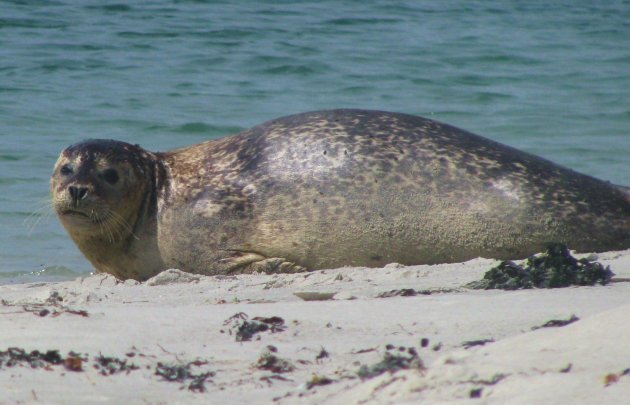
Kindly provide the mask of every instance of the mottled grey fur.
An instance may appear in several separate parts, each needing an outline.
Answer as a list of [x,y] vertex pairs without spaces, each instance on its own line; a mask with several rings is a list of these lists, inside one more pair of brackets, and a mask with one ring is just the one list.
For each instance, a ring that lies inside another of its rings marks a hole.
[[[345,265],[380,266],[392,262],[411,264],[458,262],[481,256],[502,259],[523,257],[542,250],[549,242],[561,242],[578,251],[603,251],[630,247],[630,198],[621,188],[454,127],[415,116],[385,112],[357,110],[334,110],[306,113],[273,120],[236,135],[164,153],[153,154],[136,147],[144,160],[130,163],[144,167],[144,197],[135,210],[146,224],[155,223],[154,231],[123,242],[117,256],[152,257],[151,264],[140,261],[99,266],[89,255],[106,249],[93,245],[82,249],[98,270],[111,272],[120,277],[145,279],[168,267],[207,274],[261,271],[295,271],[336,267]],[[116,142],[107,146],[113,166],[119,154],[110,151],[133,146],[113,141],[90,141],[64,150],[53,177],[53,194],[60,194],[77,179],[59,180],[59,168],[65,162],[95,149],[94,142]]]

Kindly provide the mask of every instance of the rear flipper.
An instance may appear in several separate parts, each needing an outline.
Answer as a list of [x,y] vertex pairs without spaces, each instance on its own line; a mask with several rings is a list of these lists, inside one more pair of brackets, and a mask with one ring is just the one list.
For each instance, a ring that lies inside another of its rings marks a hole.
[[242,269],[242,273],[248,273],[261,272],[267,274],[290,273],[296,273],[309,271],[307,269],[292,262],[285,261],[285,258],[266,258],[266,259],[252,263]]
[[258,272],[268,274],[291,273],[305,272],[309,270],[292,262],[287,261],[283,258],[268,258],[260,254],[251,252],[235,252],[229,257],[221,260],[222,273],[227,274],[249,274]]

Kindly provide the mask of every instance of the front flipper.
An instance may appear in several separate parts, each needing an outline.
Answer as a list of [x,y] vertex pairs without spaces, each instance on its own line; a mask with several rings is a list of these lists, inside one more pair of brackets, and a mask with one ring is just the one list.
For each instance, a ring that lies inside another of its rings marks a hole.
[[249,274],[257,272],[268,274],[291,273],[305,272],[309,270],[292,262],[287,261],[283,258],[268,258],[260,254],[251,252],[235,252],[232,256],[221,260],[221,264],[224,269],[226,274]]

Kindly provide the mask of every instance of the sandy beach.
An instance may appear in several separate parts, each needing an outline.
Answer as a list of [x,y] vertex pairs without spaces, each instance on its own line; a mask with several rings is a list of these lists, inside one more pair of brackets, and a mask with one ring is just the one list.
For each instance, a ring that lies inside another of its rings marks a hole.
[[96,275],[67,282],[0,286],[0,404],[80,404],[301,403],[454,403],[476,401],[480,403],[623,403],[630,395],[630,281],[630,251],[599,253],[598,260],[617,274],[607,286],[508,291],[468,289],[462,286],[479,278],[498,261],[480,258],[465,263],[406,267],[394,264],[379,269],[345,268],[297,274],[206,277],[169,270],[146,282],[120,281],[108,275]]

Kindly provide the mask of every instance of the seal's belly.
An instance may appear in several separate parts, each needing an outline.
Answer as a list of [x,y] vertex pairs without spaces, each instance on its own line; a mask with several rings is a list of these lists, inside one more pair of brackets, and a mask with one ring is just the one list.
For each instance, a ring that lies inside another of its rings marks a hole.
[[331,192],[331,183],[308,191],[302,190],[298,198],[292,193],[270,195],[255,214],[256,224],[248,241],[252,250],[261,252],[270,257],[282,257],[312,269],[336,267],[345,265],[378,266],[393,262],[411,265],[421,263],[427,264],[462,261],[481,256],[503,258],[524,256],[543,247],[546,241],[565,239],[569,236],[569,230],[562,227],[548,211],[537,212],[528,205],[487,190],[476,184],[456,188],[444,183],[437,189],[409,185],[401,190],[398,184],[384,182],[374,187],[334,187],[343,192]]

